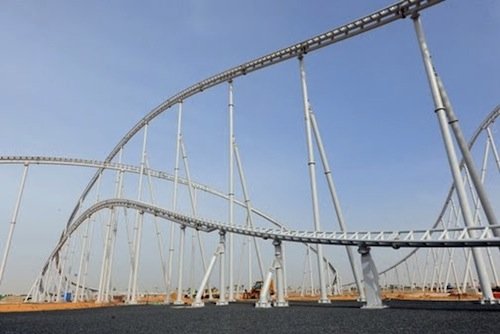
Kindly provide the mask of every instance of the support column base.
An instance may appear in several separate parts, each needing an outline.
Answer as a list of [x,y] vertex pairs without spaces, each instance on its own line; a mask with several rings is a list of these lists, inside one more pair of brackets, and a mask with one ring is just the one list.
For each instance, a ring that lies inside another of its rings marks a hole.
[[500,304],[500,300],[498,299],[481,299],[481,304],[488,304],[492,305],[496,304]]
[[280,302],[276,301],[273,303],[273,307],[289,307],[289,305],[287,301],[284,301]]
[[365,305],[360,308],[362,309],[383,309],[388,308],[388,306],[383,304],[379,304],[381,305]]
[[205,303],[202,301],[194,301],[191,305],[191,307],[196,308],[200,308],[205,306]]
[[318,302],[320,304],[331,304],[331,300],[327,299],[319,299]]
[[132,301],[127,301],[126,304],[131,305],[136,305],[139,303],[135,300],[130,300]]
[[260,301],[255,304],[255,308],[271,308],[272,304],[271,303],[267,301],[263,302]]
[[176,305],[184,305],[185,304],[184,301],[175,300],[173,304]]
[[216,304],[216,306],[224,306],[228,305],[228,301],[217,301]]

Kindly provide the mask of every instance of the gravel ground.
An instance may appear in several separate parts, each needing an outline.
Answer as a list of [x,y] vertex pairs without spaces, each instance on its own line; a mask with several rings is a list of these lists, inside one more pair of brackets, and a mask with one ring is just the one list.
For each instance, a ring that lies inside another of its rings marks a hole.
[[365,310],[359,308],[360,304],[353,302],[336,302],[329,305],[321,305],[314,303],[293,303],[287,308],[256,309],[250,303],[238,303],[223,307],[211,305],[198,309],[160,305],[120,306],[94,309],[23,313],[8,313],[0,314],[0,334],[37,333],[63,334],[70,333],[217,333],[251,332],[258,333],[469,333],[498,332],[500,321],[500,305],[483,305],[471,302],[399,302],[393,301],[387,303],[390,308],[378,310]]

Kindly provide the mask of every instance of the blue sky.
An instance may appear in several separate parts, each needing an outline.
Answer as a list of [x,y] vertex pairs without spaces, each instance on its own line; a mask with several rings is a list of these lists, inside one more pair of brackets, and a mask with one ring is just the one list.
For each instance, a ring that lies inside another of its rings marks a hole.
[[[196,1],[21,1],[5,1],[0,4],[0,109],[3,116],[0,126],[0,154],[66,156],[102,160],[131,126],[163,100],[192,84],[218,72],[333,28],[391,3],[387,1]],[[366,230],[409,228],[424,228],[432,224],[441,206],[451,180],[411,20],[407,19],[308,55],[305,60],[311,101],[322,130],[349,227]],[[312,229],[298,64],[295,59],[235,80],[236,132],[254,204],[297,229]],[[493,0],[477,1],[446,1],[424,12],[422,18],[433,60],[446,86],[466,136],[470,136],[484,116],[499,103],[500,72],[499,53],[500,2]],[[9,269],[19,272],[36,272],[55,241],[91,171],[34,167],[28,178],[25,208],[32,208],[21,214]],[[223,84],[185,102],[185,131],[193,178],[223,190],[227,188],[226,134],[227,87]],[[169,171],[173,169],[175,113],[169,111],[152,125],[149,149],[152,167]],[[0,231],[3,246],[21,168],[3,167],[0,179],[7,190],[0,195],[3,226]],[[324,229],[336,229],[325,196],[321,205]],[[126,153],[127,162],[137,163],[140,138],[136,138]],[[21,268],[15,264],[33,251],[41,254]],[[320,192],[325,195],[325,185],[321,179]],[[164,205],[171,203],[165,194]]]

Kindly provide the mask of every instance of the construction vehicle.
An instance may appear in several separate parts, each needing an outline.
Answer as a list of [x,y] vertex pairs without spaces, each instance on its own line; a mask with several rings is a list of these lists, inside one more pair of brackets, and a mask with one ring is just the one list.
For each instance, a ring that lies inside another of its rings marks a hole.
[[[256,281],[250,291],[245,290],[245,291],[242,296],[243,299],[259,299],[261,290],[262,290],[264,283],[263,281]],[[271,281],[269,292],[271,296],[274,295],[275,291],[274,287],[274,283],[275,282]]]

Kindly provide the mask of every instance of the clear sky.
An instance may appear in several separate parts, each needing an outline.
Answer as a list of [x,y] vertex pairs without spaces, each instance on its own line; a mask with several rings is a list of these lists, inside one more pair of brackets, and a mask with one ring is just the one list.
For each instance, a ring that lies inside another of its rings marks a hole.
[[[139,119],[164,100],[194,83],[231,67],[328,30],[389,4],[393,1],[298,1],[268,1],[189,0],[185,1],[6,1],[0,2],[0,154],[62,156],[103,160],[119,140]],[[349,228],[366,230],[424,228],[432,224],[440,209],[451,180],[411,19],[406,19],[308,55],[305,60],[311,102],[322,131]],[[254,205],[268,212],[293,228],[312,229],[298,61],[290,61],[235,80],[235,128]],[[435,65],[445,84],[466,136],[470,136],[480,122],[500,101],[500,2],[495,0],[447,1],[423,12],[422,20]],[[25,290],[55,243],[76,200],[93,171],[34,166],[30,173],[6,279],[0,291]],[[184,133],[194,179],[225,191],[227,187],[227,87],[223,84],[185,102]],[[171,111],[152,124],[148,150],[153,168],[173,171],[175,114]],[[20,166],[2,166],[0,202],[0,249],[4,244],[21,170]],[[323,228],[331,231],[336,228],[321,180]],[[139,137],[125,154],[127,163],[138,163]],[[169,192],[162,201],[166,207],[171,203]],[[225,212],[212,215],[225,217]]]

